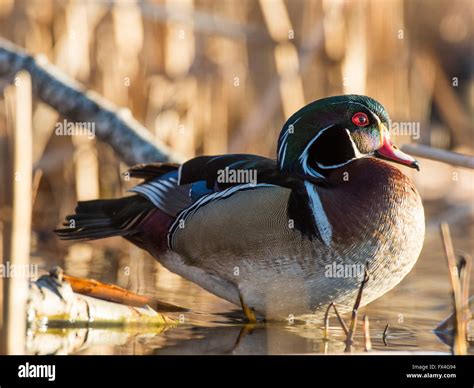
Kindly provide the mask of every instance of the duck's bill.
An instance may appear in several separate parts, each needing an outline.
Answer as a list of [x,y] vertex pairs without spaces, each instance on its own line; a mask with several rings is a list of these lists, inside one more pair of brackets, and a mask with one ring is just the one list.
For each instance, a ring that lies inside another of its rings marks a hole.
[[385,126],[382,125],[382,129],[381,131],[383,139],[382,140],[382,145],[379,149],[375,151],[375,156],[381,159],[387,160],[413,168],[415,168],[419,171],[420,167],[418,161],[409,155],[403,152],[392,144],[389,133]]

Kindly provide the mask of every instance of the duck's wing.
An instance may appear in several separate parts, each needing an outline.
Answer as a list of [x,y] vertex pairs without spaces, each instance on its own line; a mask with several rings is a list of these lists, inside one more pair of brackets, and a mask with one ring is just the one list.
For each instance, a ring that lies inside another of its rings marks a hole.
[[172,226],[168,238],[170,242],[176,229],[184,219],[189,220],[199,209],[216,201],[223,202],[237,193],[248,191],[254,192],[269,187],[277,187],[289,192],[289,197],[284,209],[294,224],[295,229],[312,238],[315,234],[315,225],[310,213],[307,189],[305,185],[305,181],[298,177],[280,171],[275,160],[253,154],[229,154],[213,156],[201,156],[191,159],[180,166],[165,164],[144,165],[133,168],[130,172],[131,176],[145,178],[146,181],[130,190],[143,196],[164,212],[176,218]]
[[208,156],[202,156],[189,160],[180,167],[179,184],[186,184],[200,182],[205,182],[208,189],[215,191],[219,191],[224,190],[232,186],[248,183],[266,183],[278,185],[285,187],[290,187],[294,179],[286,173],[282,173],[278,168],[275,160],[256,155],[248,154],[226,154],[228,155]]
[[[294,221],[296,228],[309,235],[314,228],[308,216],[307,197],[302,181],[279,171],[275,160],[255,155],[240,154],[213,156],[201,156],[190,160],[182,165],[167,163],[144,164],[133,167],[126,174],[130,177],[141,178],[145,181],[129,190],[139,195],[120,199],[100,200],[80,202],[76,210],[76,214],[68,217],[68,222],[73,219],[75,226],[56,231],[61,238],[70,239],[84,239],[110,237],[115,235],[130,236],[139,233],[145,220],[157,208],[165,214],[157,219],[157,223],[168,223],[171,219],[172,226],[168,234],[168,243],[172,240],[177,225],[184,219],[189,220],[200,209],[218,201],[223,202],[237,193],[248,191],[256,192],[271,187],[279,188],[281,193],[289,191],[290,195],[284,209]],[[154,225],[159,229],[160,225]]]
[[200,156],[192,159],[181,165],[161,163],[141,165],[133,168],[129,171],[130,176],[146,179],[145,181],[130,190],[146,198],[162,211],[171,216],[176,216],[182,211],[193,205],[204,196],[212,195],[233,187],[252,186],[259,184],[272,184],[290,188],[294,182],[294,178],[279,171],[275,160],[255,155],[245,154],[228,154],[230,155],[207,156]]

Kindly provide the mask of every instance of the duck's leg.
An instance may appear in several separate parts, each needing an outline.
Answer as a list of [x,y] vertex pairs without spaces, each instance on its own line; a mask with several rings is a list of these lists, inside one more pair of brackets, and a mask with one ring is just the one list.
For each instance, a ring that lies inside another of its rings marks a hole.
[[252,308],[251,308],[245,303],[241,294],[239,296],[242,308],[242,310],[244,313],[248,322],[249,323],[254,324],[258,321],[257,320],[255,313]]

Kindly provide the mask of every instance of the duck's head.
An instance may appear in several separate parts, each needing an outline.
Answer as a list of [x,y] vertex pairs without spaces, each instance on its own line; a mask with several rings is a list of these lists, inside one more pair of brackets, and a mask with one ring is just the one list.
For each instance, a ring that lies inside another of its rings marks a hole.
[[385,108],[378,102],[370,97],[359,95],[343,95],[321,99],[308,104],[290,117],[285,124],[281,132],[278,143],[278,166],[283,171],[288,171],[319,179],[323,178],[333,169],[341,167],[357,159],[370,156],[390,161],[414,168],[419,169],[419,164],[415,159],[404,153],[392,144],[389,133],[390,121]]

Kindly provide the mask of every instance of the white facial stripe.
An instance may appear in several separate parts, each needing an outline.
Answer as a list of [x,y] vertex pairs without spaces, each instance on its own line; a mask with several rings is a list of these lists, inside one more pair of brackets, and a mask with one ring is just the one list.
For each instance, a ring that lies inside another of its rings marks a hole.
[[305,187],[308,194],[310,207],[317,227],[321,236],[322,240],[326,246],[330,246],[332,239],[332,227],[329,221],[325,212],[321,201],[315,185],[308,181],[305,181]]
[[284,168],[283,167],[286,154],[286,152],[288,144],[287,143],[284,145],[282,157],[278,160],[280,160],[280,169]]
[[278,157],[280,168],[283,168],[285,158],[286,154],[287,144],[288,138],[290,134],[289,129],[290,131],[290,127],[295,125],[302,117],[303,116],[299,116],[293,123],[289,124],[283,135],[279,150],[278,151]]
[[379,117],[377,116],[379,115],[374,114],[374,115],[376,118],[378,125],[382,124],[381,123],[381,121]]
[[288,129],[284,134],[282,138],[282,139],[279,151],[278,152],[278,159],[280,163],[280,166],[283,166],[284,156],[286,152],[287,144],[288,146],[287,139],[289,134]]
[[[309,149],[314,142],[319,136],[323,132],[329,128],[334,125],[331,125],[321,130],[316,137],[312,139],[300,156],[299,160],[303,167],[303,171],[308,174],[314,177],[320,178],[324,178],[324,176],[320,174],[310,167],[307,163],[308,153]],[[324,165],[320,163],[316,163],[319,168],[324,169],[331,169],[341,167],[357,159],[365,157],[370,155],[360,153],[358,149],[350,134],[350,130],[345,129],[351,143],[355,156],[345,162],[339,164],[331,165]]]
[[323,165],[319,163],[317,163],[317,166],[322,169],[332,169],[341,167],[348,164],[349,163],[357,159],[358,158],[353,158],[345,162],[339,164],[331,165]]
[[182,172],[183,164],[181,164],[178,170],[178,175],[177,184],[180,185],[181,185],[181,176]]
[[308,158],[309,154],[308,153],[309,149],[320,136],[328,129],[334,126],[334,124],[332,124],[322,129],[318,133],[307,145],[299,157],[299,160],[303,168],[303,171],[307,174],[316,178],[324,178],[324,176],[320,174],[313,169],[308,165]]
[[303,151],[300,155],[300,160],[306,154],[307,156],[309,149],[318,138],[328,129],[334,126],[334,124],[332,124],[320,130],[316,136],[309,142]]
[[325,179],[325,177],[316,171],[310,166],[309,166],[307,161],[308,157],[308,154],[307,154],[302,158],[304,159],[300,159],[301,164],[303,168],[304,173],[308,175],[312,176],[316,178],[321,178]]

